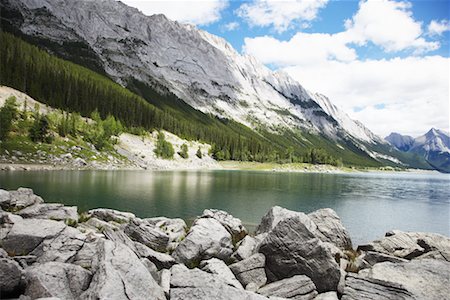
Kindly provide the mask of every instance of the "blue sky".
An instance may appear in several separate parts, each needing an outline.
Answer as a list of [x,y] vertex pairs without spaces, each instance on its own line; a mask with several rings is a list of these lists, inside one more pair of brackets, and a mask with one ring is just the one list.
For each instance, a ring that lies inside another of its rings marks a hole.
[[146,14],[163,13],[170,19],[185,23],[195,24],[199,28],[224,38],[241,54],[251,55],[273,70],[286,72],[308,89],[328,96],[332,102],[346,111],[352,118],[360,120],[373,131],[382,136],[394,131],[415,136],[421,135],[433,127],[449,130],[450,32],[450,1],[426,1],[368,0],[355,1],[295,0],[275,1],[267,0],[232,1],[210,0],[122,0],[127,4],[138,8]]

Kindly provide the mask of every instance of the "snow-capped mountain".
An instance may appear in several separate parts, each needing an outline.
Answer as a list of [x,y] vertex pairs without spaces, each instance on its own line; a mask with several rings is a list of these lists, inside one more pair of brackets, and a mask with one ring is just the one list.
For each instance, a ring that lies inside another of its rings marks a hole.
[[414,143],[414,138],[410,136],[406,135],[402,135],[398,133],[393,132],[384,139],[401,151],[407,152],[412,146]]
[[432,128],[425,134],[416,138],[413,138],[409,136],[404,136],[397,133],[392,133],[387,137],[385,139],[398,149],[405,152],[414,153],[424,157],[432,166],[441,171],[450,172],[450,134],[444,131],[438,129]]
[[194,26],[171,21],[163,15],[146,16],[136,9],[114,0],[2,0],[0,5],[7,14],[7,23],[11,30],[33,39],[46,41],[40,45],[55,45],[50,50],[63,57],[68,56],[64,49],[72,47],[78,56],[67,58],[77,62],[82,56],[85,64],[98,66],[110,77],[125,86],[133,79],[151,86],[164,87],[194,108],[207,113],[235,120],[252,128],[262,128],[275,133],[284,128],[325,136],[338,147],[360,151],[377,160],[386,160],[401,164],[388,144],[369,130],[361,123],[353,120],[344,112],[335,106],[326,96],[308,91],[286,73],[272,71],[252,57],[239,54],[231,45],[221,38],[198,29]]

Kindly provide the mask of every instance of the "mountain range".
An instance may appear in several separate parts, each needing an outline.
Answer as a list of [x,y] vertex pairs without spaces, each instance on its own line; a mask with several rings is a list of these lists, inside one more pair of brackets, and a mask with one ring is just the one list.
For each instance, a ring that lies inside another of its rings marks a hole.
[[[32,44],[37,45],[52,54],[88,68],[104,75],[142,97],[159,108],[169,108],[179,116],[194,111],[196,116],[213,116],[222,120],[231,120],[249,127],[259,136],[281,147],[293,147],[297,149],[324,148],[331,154],[344,158],[345,163],[376,166],[385,165],[408,167],[431,168],[425,161],[414,153],[400,151],[373,133],[362,124],[352,119],[323,95],[309,91],[284,72],[271,70],[250,56],[240,54],[223,39],[190,25],[169,20],[163,15],[146,16],[136,9],[114,0],[5,0],[0,3],[3,30],[8,31]],[[283,136],[282,143],[273,136]]]
[[438,170],[449,173],[450,171],[450,135],[444,131],[432,128],[425,134],[416,138],[398,133],[392,133],[384,139],[401,151],[418,154],[426,159],[429,164]]

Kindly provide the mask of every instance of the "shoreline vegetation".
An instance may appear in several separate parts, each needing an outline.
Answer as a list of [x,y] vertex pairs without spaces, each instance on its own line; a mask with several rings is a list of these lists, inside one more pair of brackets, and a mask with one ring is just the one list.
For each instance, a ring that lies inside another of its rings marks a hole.
[[307,214],[274,206],[264,215],[254,231],[250,232],[240,220],[222,210],[206,209],[188,226],[184,219],[160,217],[140,218],[131,213],[101,207],[80,213],[76,206],[66,206],[56,203],[47,203],[30,189],[20,188],[12,191],[0,190],[0,298],[29,300],[43,297],[57,299],[216,299],[220,300],[237,299],[257,300],[270,299],[332,300],[387,299],[446,299],[450,293],[450,238],[439,234],[392,230],[379,239],[360,246],[353,245],[349,234],[333,209],[325,208]]

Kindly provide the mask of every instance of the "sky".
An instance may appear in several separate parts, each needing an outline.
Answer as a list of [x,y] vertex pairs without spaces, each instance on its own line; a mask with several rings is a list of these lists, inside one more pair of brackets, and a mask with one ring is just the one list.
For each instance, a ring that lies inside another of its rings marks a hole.
[[360,121],[375,133],[383,137],[394,131],[416,137],[423,134],[433,127],[449,131],[450,74],[450,1],[421,0],[417,1],[371,0],[354,1],[304,0],[277,1],[273,0],[228,1],[210,0],[160,1],[152,0],[121,0],[127,4],[137,8],[147,15],[163,13],[170,19],[195,25],[199,28],[224,38],[241,54],[252,55],[273,70],[284,70],[310,91],[322,93],[353,118]]

